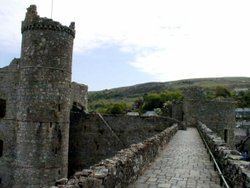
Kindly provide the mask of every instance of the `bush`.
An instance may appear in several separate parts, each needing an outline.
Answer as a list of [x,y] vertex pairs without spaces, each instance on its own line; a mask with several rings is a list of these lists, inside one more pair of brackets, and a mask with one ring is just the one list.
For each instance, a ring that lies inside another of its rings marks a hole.
[[215,89],[215,97],[225,97],[223,98],[231,97],[231,95],[230,91],[223,86],[217,86]]
[[121,114],[126,113],[127,109],[127,107],[125,103],[114,103],[116,104],[111,104],[110,107],[107,108],[106,111],[107,114]]

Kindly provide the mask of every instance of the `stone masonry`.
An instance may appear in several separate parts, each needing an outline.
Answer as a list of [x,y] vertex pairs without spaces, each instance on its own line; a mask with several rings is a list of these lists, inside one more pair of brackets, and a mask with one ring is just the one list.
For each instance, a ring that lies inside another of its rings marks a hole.
[[227,143],[225,143],[223,139],[217,135],[217,134],[207,127],[207,125],[199,121],[197,126],[206,141],[212,152],[217,162],[220,167],[225,178],[229,184],[230,187],[235,188],[246,188],[250,187],[250,170],[249,161],[245,161],[239,152],[229,147]]
[[214,171],[213,164],[210,160],[206,150],[198,132],[195,128],[187,128],[187,131],[178,131],[173,137],[156,159],[144,173],[139,177],[137,181],[129,186],[129,188],[195,188],[220,188],[220,182],[218,173]]
[[70,111],[74,103],[85,109],[87,104],[86,100],[87,86],[74,83],[71,83],[71,74],[73,43],[75,32],[74,23],[72,22],[69,27],[63,25],[50,19],[38,17],[35,5],[31,5],[27,10],[26,16],[21,28],[22,38],[21,57],[13,60],[9,66],[0,69],[0,98],[1,102],[0,133],[1,154],[0,159],[0,187],[39,187],[44,184],[49,185],[57,179],[67,176],[68,170],[68,145],[70,117]]
[[55,188],[58,187],[72,188],[73,187],[78,188],[82,187],[87,188],[124,188],[136,180],[141,172],[147,167],[149,163],[155,159],[166,143],[168,143],[178,130],[178,125],[176,124],[156,135],[142,142],[137,144],[133,144],[129,147],[120,151],[114,156],[110,158],[103,160],[89,169],[84,169],[75,173],[73,177],[69,180],[65,179],[66,178],[57,181]]
[[197,122],[201,121],[207,125],[222,138],[232,147],[234,147],[234,128],[236,124],[235,119],[235,102],[227,100],[210,100],[206,99],[205,95],[202,89],[197,87],[193,88],[192,87],[187,89],[184,93],[184,100],[183,104],[184,120],[187,126],[196,126]]
[[[9,66],[0,69],[0,187],[27,188],[48,187],[55,184],[59,186],[74,187],[124,187],[133,182],[147,165],[156,157],[160,150],[172,137],[178,129],[186,129],[180,121],[184,121],[187,126],[195,126],[199,120],[204,123],[226,141],[229,145],[233,145],[234,105],[231,101],[209,101],[205,99],[202,91],[192,88],[187,92],[183,103],[174,104],[172,118],[148,118],[121,116],[103,116],[96,114],[86,114],[87,108],[87,85],[71,82],[72,55],[75,32],[75,25],[73,21],[68,27],[50,19],[41,17],[37,14],[36,5],[31,5],[28,9],[21,28],[22,38],[21,57],[13,59]],[[97,162],[97,164],[87,170],[82,169]],[[74,175],[67,181],[68,175]],[[228,160],[226,164],[232,162]],[[75,173],[76,169],[80,171]],[[247,180],[245,184],[249,185]]]
[[74,172],[81,170],[97,163],[100,161],[113,156],[120,150],[130,147],[130,145],[142,142],[147,139],[157,134],[176,123],[178,123],[180,128],[181,122],[164,117],[145,117],[121,115],[111,115],[89,114],[79,113],[75,112],[71,112],[70,121],[69,146],[69,176],[73,175]]
[[[75,35],[75,24],[71,23],[69,27],[47,18],[42,18],[37,14],[36,5],[31,5],[27,10],[26,16],[22,24],[22,38],[21,57],[13,59],[9,66],[0,69],[0,187],[7,188],[11,187],[18,188],[27,188],[48,187],[52,185],[59,179],[68,177],[68,172],[71,176],[75,171],[88,166],[113,155],[120,150],[153,136],[166,128],[179,121],[165,118],[147,118],[122,116],[118,117],[90,115],[86,115],[87,107],[87,86],[82,84],[71,82],[71,75],[73,42]],[[153,152],[152,156],[143,156],[151,160],[158,150],[147,150],[148,154]],[[156,140],[157,149],[161,143]],[[161,136],[160,139],[170,140]],[[146,144],[147,148],[151,148]]]

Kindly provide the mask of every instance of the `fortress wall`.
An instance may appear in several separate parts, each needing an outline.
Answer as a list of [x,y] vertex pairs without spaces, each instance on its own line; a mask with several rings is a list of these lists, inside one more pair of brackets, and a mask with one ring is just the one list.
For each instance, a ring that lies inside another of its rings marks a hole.
[[137,116],[117,115],[105,115],[104,118],[118,136],[120,140],[121,140],[125,147],[127,147],[132,144],[136,143],[141,142],[147,138],[149,138],[158,133],[169,127],[174,123],[176,122],[175,120],[163,117],[141,117]]
[[104,159],[112,156],[118,151],[124,148],[128,147],[132,144],[138,143],[157,134],[166,128],[171,126],[175,121],[166,118],[156,117],[139,117],[123,115],[104,115],[103,119],[97,114],[90,114],[86,115],[82,113],[71,113],[71,118],[69,140],[69,175],[72,175],[76,170],[80,170],[96,163]]
[[[185,120],[188,126],[196,125],[197,121],[201,121],[203,122],[223,139],[227,139],[227,142],[232,146],[234,146],[234,128],[236,124],[235,121],[235,116],[234,111],[235,107],[235,103],[229,101],[207,100],[185,100],[184,104],[184,108]],[[225,134],[227,134],[227,138],[225,138]],[[227,133],[224,132],[227,131]]]
[[[21,162],[23,166],[28,165],[24,163],[29,163],[37,169],[31,172],[35,174],[32,177],[32,181],[37,182],[37,179],[40,179],[40,174],[41,172],[45,174],[45,178],[54,176],[51,170],[45,170],[51,167],[47,161],[49,159],[42,157],[49,154],[50,149],[54,153],[59,152],[58,143],[58,134],[67,135],[69,134],[63,130],[65,130],[63,123],[59,128],[58,124],[51,121],[43,122],[49,117],[45,117],[40,113],[41,122],[24,124],[24,122],[17,122],[17,101],[20,101],[21,97],[17,95],[17,89],[19,86],[20,82],[20,59],[13,59],[9,66],[0,69],[0,101],[5,100],[5,116],[0,118],[0,144],[3,143],[0,147],[1,151],[0,152],[0,187],[13,187],[15,183],[13,179],[22,179],[26,180],[25,174],[30,172],[25,172],[22,170],[15,170],[16,168],[14,161],[18,158],[23,157],[24,160],[18,162],[20,166]],[[74,101],[84,106],[87,105],[86,99],[87,91],[87,86],[82,84],[72,83],[71,86],[71,105]],[[16,145],[22,143],[17,137],[28,137],[30,144],[22,148],[22,153],[21,151],[16,149],[21,147]],[[62,168],[63,164],[58,165],[57,173],[67,173],[67,167]],[[51,156],[49,160],[52,163],[58,163],[56,156],[57,154]],[[34,161],[30,160],[27,153],[32,153],[32,158],[37,158]],[[47,112],[52,107],[46,103]],[[47,150],[40,146],[43,145],[50,147]],[[35,147],[39,147],[42,149],[37,149],[35,154],[33,151]],[[43,143],[40,139],[46,137],[48,138]],[[59,147],[68,148],[64,143]],[[63,159],[64,163],[68,163],[68,159]],[[38,165],[37,161],[40,161],[42,165]],[[67,149],[65,155],[69,155]],[[2,101],[1,104],[1,109],[2,108]],[[54,118],[54,113],[52,115]],[[31,148],[31,152],[29,148]]]
[[183,104],[184,120],[187,126],[196,126],[197,122],[200,121],[204,123],[211,129],[227,142],[230,146],[234,147],[234,127],[236,126],[235,117],[235,109],[236,105],[234,101],[221,99],[208,100],[205,93],[202,88],[196,87],[190,87],[184,91],[184,100]]
[[15,147],[16,149],[16,138],[15,133],[16,125],[15,121],[2,119],[0,117],[0,140],[1,144],[0,148],[0,179],[1,181],[0,186],[7,187],[12,187],[13,183],[14,170],[14,165],[13,161],[15,160],[16,152]]
[[69,161],[69,175],[72,175],[75,171],[80,170],[94,164],[98,162],[102,159],[113,156],[115,152],[123,148],[122,144],[120,142],[110,131],[97,114],[93,114],[87,115],[83,113],[75,113],[71,112],[70,122],[69,143],[69,155],[68,153]]
[[6,100],[6,111],[4,119],[14,119],[16,118],[17,108],[17,87],[19,84],[19,67],[20,59],[15,59],[17,58],[13,59],[9,66],[5,67],[0,69],[0,99],[2,99]]
[[217,162],[222,170],[223,174],[228,182],[230,187],[244,188],[250,186],[250,169],[249,162],[243,160],[243,159],[239,152],[235,150],[233,150],[214,132],[210,129],[209,130],[208,126],[200,122],[199,122],[197,127],[201,133],[208,144],[212,152],[215,157]]
[[14,169],[15,168],[14,163],[15,158],[16,160],[16,133],[17,125],[16,121],[17,103],[16,105],[17,98],[16,89],[18,85],[19,76],[19,72],[18,68],[19,64],[19,59],[13,59],[9,66],[0,69],[0,187],[13,187]]
[[172,106],[172,115],[171,117],[177,120],[182,121],[183,121],[184,116],[183,107],[183,102],[177,101],[179,102],[174,102]]
[[87,111],[87,98],[88,86],[83,84],[79,84],[75,82],[72,82],[70,88],[71,86],[71,104],[73,104],[75,102],[79,104],[86,109],[83,110]]
[[155,158],[162,148],[169,142],[172,137],[178,130],[178,125],[174,124],[173,126],[169,127],[163,131],[152,137],[147,139],[142,142],[137,144],[133,144],[126,149],[120,150],[114,157],[106,159],[93,166],[89,169],[85,169],[81,171],[75,173],[73,178],[69,179],[69,181],[65,178],[58,180],[55,187],[59,187],[64,186],[67,188],[72,187],[85,187],[92,188],[115,187],[125,187],[129,184],[135,181],[145,167],[147,167],[151,161]]

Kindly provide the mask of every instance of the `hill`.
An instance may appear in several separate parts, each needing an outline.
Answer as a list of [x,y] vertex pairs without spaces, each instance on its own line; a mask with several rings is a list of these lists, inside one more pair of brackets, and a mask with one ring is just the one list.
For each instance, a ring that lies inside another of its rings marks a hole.
[[140,84],[132,86],[117,88],[106,90],[91,92],[89,92],[89,102],[90,104],[95,101],[101,100],[113,102],[117,101],[130,102],[134,101],[137,98],[142,96],[147,93],[154,92],[158,93],[170,90],[181,90],[185,88],[193,86],[197,86],[202,87],[206,89],[210,89],[214,88],[219,85],[223,86],[230,90],[233,90],[237,88],[250,88],[250,77],[222,77],[220,78],[210,78],[188,79],[168,82],[155,82]]

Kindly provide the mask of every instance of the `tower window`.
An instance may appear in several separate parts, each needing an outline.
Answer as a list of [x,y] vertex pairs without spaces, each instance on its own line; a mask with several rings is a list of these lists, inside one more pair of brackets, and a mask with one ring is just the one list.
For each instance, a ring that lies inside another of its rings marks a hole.
[[0,157],[2,157],[3,153],[3,140],[0,140]]
[[6,100],[2,99],[0,99],[0,118],[3,118],[5,116],[6,112]]
[[228,141],[228,129],[224,129],[224,140],[226,144]]

